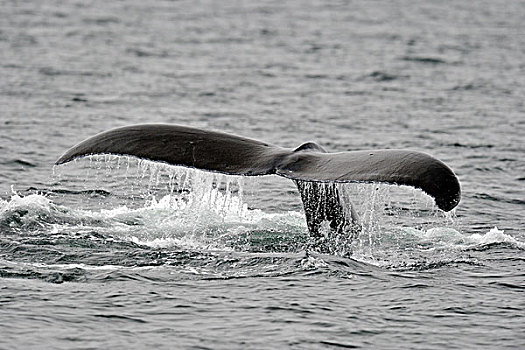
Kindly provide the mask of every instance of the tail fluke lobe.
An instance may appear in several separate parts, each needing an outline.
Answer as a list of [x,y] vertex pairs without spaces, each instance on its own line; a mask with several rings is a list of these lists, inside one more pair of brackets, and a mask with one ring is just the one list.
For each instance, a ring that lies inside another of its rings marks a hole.
[[296,180],[320,182],[376,182],[412,186],[422,190],[434,198],[438,207],[446,212],[452,209],[460,202],[460,184],[455,174],[449,167],[439,160],[425,153],[405,150],[374,150],[372,151],[359,151],[335,153],[305,152],[296,152],[285,158],[278,166],[276,172],[279,175]]
[[154,161],[235,175],[263,175],[275,173],[274,164],[284,151],[284,149],[258,141],[222,133],[174,125],[152,124],[150,125],[134,125],[111,130],[96,135],[78,144],[69,150],[56,161],[57,165],[88,155],[105,154],[126,155]]

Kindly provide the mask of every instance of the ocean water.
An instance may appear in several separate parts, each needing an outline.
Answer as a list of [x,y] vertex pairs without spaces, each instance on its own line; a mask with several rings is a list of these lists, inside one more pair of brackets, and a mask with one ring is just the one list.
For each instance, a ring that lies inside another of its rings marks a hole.
[[[334,348],[417,349],[525,349],[525,4],[521,1],[167,1],[2,1],[0,15],[0,349],[165,349],[307,349]],[[385,148],[405,148],[430,153],[447,163],[457,174],[462,186],[462,201],[452,213],[439,212],[430,197],[413,188],[371,184],[347,184],[340,187],[356,206],[363,226],[357,238],[329,235],[319,242],[309,237],[299,196],[292,182],[276,176],[247,178],[232,177],[142,161],[129,157],[97,156],[54,167],[54,162],[67,148],[96,133],[118,126],[155,122],[179,124],[243,135],[287,148],[312,140],[333,152]]]

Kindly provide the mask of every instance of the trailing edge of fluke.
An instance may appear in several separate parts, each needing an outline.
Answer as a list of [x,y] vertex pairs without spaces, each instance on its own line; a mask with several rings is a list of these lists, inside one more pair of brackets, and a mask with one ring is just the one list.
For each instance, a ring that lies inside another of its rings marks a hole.
[[[411,186],[422,190],[433,198],[440,209],[450,211],[460,202],[460,184],[454,172],[444,163],[428,154],[406,150],[377,150],[328,153],[320,146],[311,142],[306,143],[295,149],[287,149],[255,140],[220,132],[209,131],[183,126],[159,124],[145,124],[128,126],[107,131],[89,138],[71,148],[55,162],[59,165],[84,156],[99,154],[127,155],[158,162],[232,175],[254,176],[275,174],[294,180],[299,188],[305,209],[308,225],[311,232],[316,233],[322,221],[329,220],[331,228],[341,230],[351,222],[355,222],[355,218],[340,218],[344,211],[340,208],[326,208],[319,212],[312,212],[312,208],[320,206],[308,202],[323,200],[325,205],[333,207],[341,206],[340,201],[331,197],[338,196],[333,183],[356,182],[376,182]],[[303,182],[325,183],[323,194],[311,194],[312,187],[304,186]],[[332,185],[332,190],[325,190]]]

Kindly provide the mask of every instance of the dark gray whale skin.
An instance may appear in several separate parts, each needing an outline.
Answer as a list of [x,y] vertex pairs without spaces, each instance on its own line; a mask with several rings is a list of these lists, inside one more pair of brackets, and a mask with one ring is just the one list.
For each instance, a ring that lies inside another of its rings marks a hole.
[[230,134],[175,125],[154,124],[128,126],[107,131],[89,138],[71,148],[56,161],[57,165],[85,156],[99,154],[127,155],[149,160],[232,175],[255,176],[275,174],[291,179],[296,183],[301,194],[309,230],[314,235],[318,235],[321,223],[327,220],[334,231],[342,231],[356,226],[357,218],[353,210],[345,210],[335,183],[356,182],[376,182],[411,186],[422,190],[433,198],[440,210],[449,211],[458,205],[461,195],[460,184],[454,172],[441,161],[427,154],[408,150],[378,150],[329,153],[320,146],[312,142],[306,143],[295,149],[287,149],[262,142]]

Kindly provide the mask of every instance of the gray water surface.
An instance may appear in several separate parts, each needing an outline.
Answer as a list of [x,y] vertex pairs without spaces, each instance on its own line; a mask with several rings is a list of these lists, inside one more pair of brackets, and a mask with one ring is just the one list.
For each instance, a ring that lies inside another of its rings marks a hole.
[[[406,349],[519,349],[525,347],[524,283],[525,219],[525,4],[520,1],[150,1],[0,1],[0,349],[186,348],[190,349],[361,348]],[[313,242],[308,234],[299,196],[291,181],[273,176],[243,179],[156,164],[125,157],[96,157],[53,168],[54,161],[68,148],[87,137],[114,127],[154,122],[179,124],[233,133],[289,148],[312,139],[332,152],[369,149],[404,148],[430,153],[447,163],[460,178],[463,198],[453,214],[440,213],[431,198],[412,188],[370,184],[342,184],[342,189],[356,206],[364,227],[355,241],[343,235]]]

